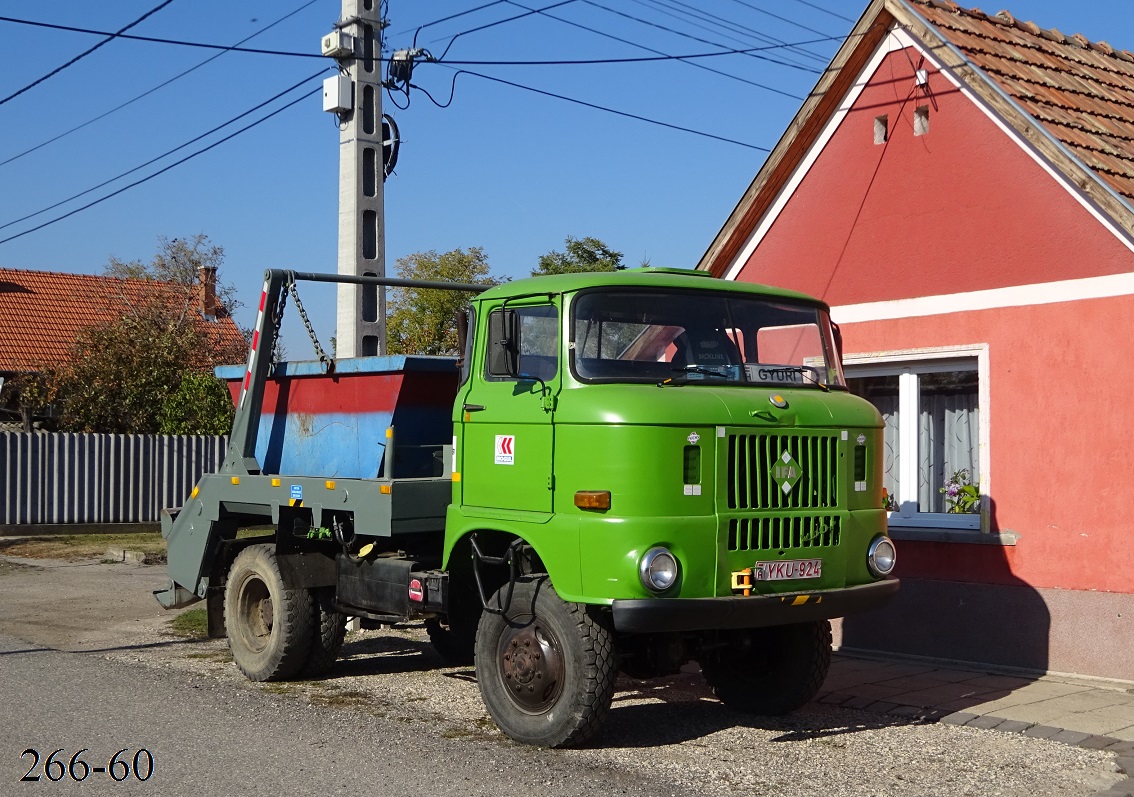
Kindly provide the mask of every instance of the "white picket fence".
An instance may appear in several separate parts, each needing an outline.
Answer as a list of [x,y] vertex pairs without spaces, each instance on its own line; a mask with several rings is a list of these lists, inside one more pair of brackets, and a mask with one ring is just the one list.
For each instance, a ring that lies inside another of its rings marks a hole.
[[218,470],[223,460],[227,439],[223,436],[189,436],[0,432],[0,525],[143,523],[158,522],[162,508],[181,506],[202,474]]

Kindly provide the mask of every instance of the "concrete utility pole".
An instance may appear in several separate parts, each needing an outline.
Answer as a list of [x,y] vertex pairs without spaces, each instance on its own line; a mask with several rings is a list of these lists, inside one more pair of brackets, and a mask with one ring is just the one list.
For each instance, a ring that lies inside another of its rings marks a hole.
[[[337,25],[339,33],[350,35],[351,55],[336,57],[343,75],[332,79],[342,87],[347,77],[354,90],[346,89],[348,99],[339,100],[348,110],[337,110],[340,129],[338,261],[338,274],[385,276],[383,180],[382,70],[381,49],[383,21],[380,15],[380,0],[342,0],[342,19]],[[338,288],[337,331],[337,358],[384,354],[386,346],[385,321],[385,294],[376,287],[340,284]],[[324,109],[328,109],[325,84]],[[329,50],[324,38],[324,54]]]

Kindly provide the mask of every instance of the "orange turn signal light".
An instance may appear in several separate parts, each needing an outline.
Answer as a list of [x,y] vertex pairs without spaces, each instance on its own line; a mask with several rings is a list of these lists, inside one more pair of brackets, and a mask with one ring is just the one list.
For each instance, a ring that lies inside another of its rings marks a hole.
[[608,491],[579,491],[575,493],[574,500],[576,507],[583,509],[606,510],[611,508],[611,493]]

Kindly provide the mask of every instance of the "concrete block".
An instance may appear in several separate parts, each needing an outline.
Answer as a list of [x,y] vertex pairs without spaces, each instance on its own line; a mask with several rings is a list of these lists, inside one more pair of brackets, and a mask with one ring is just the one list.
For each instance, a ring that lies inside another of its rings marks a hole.
[[1005,721],[1003,717],[990,716],[986,715],[977,717],[968,723],[966,727],[972,727],[986,729],[995,729]]
[[1071,730],[1061,730],[1060,732],[1050,737],[1051,740],[1076,746],[1092,736],[1089,734]]
[[1085,740],[1080,742],[1078,746],[1087,749],[1091,749],[1102,750],[1113,744],[1117,741],[1112,737],[1100,735],[1092,735]]
[[977,718],[977,715],[962,711],[958,711],[942,716],[939,721],[946,724],[962,726],[966,725],[973,720]]
[[1024,721],[1012,719],[1005,719],[996,729],[1003,732],[1017,733],[1021,733],[1033,725]]
[[1023,734],[1029,736],[1037,738],[1049,738],[1062,731],[1062,729],[1044,725],[1034,725],[1022,732]]

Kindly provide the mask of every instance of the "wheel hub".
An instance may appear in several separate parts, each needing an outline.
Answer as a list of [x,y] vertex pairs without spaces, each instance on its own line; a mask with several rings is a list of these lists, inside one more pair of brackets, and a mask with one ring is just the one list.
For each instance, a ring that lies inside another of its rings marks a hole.
[[523,710],[533,713],[541,713],[554,704],[562,691],[564,671],[563,658],[555,639],[541,627],[535,624],[512,630],[501,639],[499,662],[500,673],[505,689],[513,701]]

